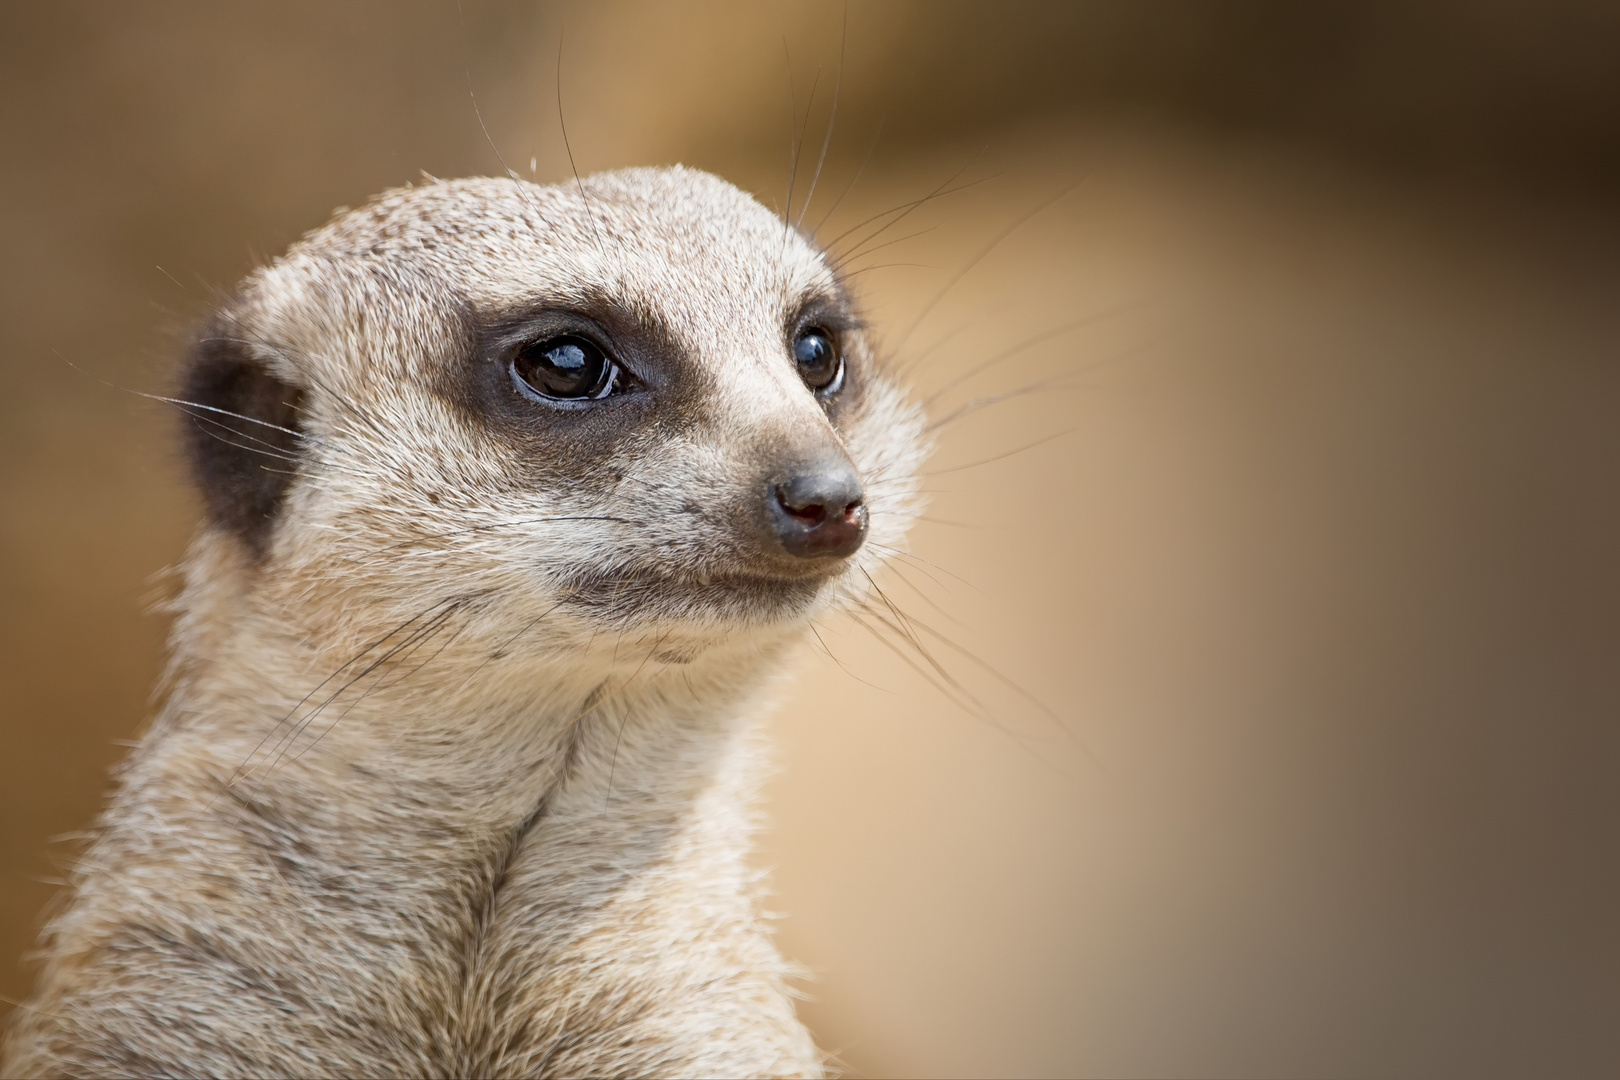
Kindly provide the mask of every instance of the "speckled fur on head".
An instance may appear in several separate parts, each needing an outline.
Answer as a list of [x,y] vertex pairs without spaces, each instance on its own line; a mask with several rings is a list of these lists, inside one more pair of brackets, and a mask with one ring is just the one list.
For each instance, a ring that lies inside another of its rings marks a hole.
[[[783,657],[818,610],[859,599],[882,557],[900,548],[916,510],[921,417],[880,370],[847,291],[821,253],[744,193],[705,173],[681,169],[622,171],[555,188],[481,178],[393,191],[328,223],[251,277],[201,334],[188,374],[193,460],[210,519],[189,551],[173,636],[169,700],[121,773],[119,790],[47,935],[47,963],[33,998],[15,1014],[5,1065],[15,1075],[818,1075],[822,1061],[793,1012],[784,964],[759,919],[758,884],[745,859],[762,756],[755,731]],[[848,559],[791,559],[762,543],[762,498],[785,470],[832,454],[852,464],[864,487],[868,541]],[[513,386],[509,360],[527,341],[584,332],[612,349],[639,389],[577,409],[536,404]],[[793,334],[810,322],[837,335],[847,370],[841,392],[822,400],[793,366]]]

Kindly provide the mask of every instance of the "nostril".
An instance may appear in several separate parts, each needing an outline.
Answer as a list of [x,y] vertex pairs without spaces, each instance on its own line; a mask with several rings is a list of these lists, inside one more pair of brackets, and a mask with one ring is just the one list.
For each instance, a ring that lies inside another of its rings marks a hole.
[[816,525],[825,522],[828,517],[828,507],[826,503],[813,497],[795,496],[789,485],[783,484],[776,488],[777,501],[791,517],[808,525]]
[[859,483],[852,473],[839,471],[827,473],[807,473],[773,485],[768,499],[775,521],[776,540],[791,554],[801,557],[842,557],[851,554],[861,545],[866,529],[866,513]]

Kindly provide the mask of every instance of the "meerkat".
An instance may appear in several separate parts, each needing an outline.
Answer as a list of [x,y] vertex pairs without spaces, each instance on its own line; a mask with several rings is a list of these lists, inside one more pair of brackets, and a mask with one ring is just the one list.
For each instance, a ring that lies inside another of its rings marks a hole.
[[[720,178],[680,167],[616,172],[549,188],[506,178],[435,182],[391,192],[320,227],[245,281],[198,335],[179,395],[206,519],[184,558],[163,707],[118,773],[116,791],[45,935],[45,963],[32,998],[15,1012],[4,1065],[15,1076],[818,1076],[824,1060],[795,1014],[787,966],[760,916],[760,882],[747,857],[764,757],[759,728],[787,657],[817,613],[859,599],[917,514],[922,415],[884,371],[835,263],[777,215]],[[799,688],[839,709],[836,686]]]

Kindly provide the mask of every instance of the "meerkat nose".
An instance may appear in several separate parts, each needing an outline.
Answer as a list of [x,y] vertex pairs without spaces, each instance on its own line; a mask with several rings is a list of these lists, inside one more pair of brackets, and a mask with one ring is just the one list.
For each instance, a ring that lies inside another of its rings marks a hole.
[[806,469],[770,487],[767,493],[767,504],[778,541],[789,554],[803,558],[842,558],[851,555],[861,546],[867,529],[868,517],[859,480],[847,464]]

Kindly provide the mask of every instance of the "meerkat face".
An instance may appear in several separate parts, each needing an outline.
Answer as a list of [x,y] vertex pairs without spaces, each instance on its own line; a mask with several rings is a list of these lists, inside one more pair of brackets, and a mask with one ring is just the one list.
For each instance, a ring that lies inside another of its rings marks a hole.
[[899,546],[914,513],[921,416],[875,366],[870,343],[843,284],[819,251],[747,195],[708,174],[680,169],[624,171],[554,188],[483,178],[393,192],[320,228],[251,279],[200,339],[187,385],[195,467],[215,529],[242,545],[253,565],[302,590],[343,598],[333,609],[385,617],[454,601],[509,625],[554,614],[575,627],[655,627],[688,639],[799,623],[820,606],[860,592],[874,566]]

